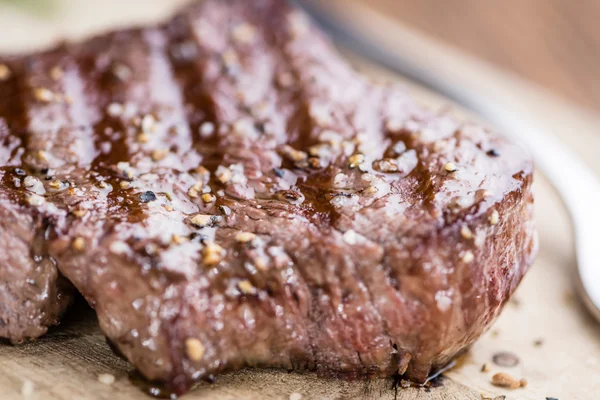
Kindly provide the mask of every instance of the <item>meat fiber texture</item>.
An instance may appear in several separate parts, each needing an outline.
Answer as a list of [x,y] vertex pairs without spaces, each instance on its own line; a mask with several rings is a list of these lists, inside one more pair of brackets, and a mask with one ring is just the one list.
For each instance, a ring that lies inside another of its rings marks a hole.
[[419,105],[401,85],[373,81],[355,72],[300,12],[277,0],[210,0],[191,6],[165,25],[110,33],[88,41],[28,56],[0,59],[0,180],[0,278],[0,335],[16,341],[44,333],[46,326],[56,321],[72,295],[69,280],[96,311],[101,328],[113,345],[150,380],[162,382],[179,394],[188,389],[193,382],[247,366],[269,366],[346,377],[399,375],[420,382],[470,345],[490,326],[534,259],[536,244],[532,214],[532,163],[526,152],[482,126],[457,120],[449,111],[431,111]]

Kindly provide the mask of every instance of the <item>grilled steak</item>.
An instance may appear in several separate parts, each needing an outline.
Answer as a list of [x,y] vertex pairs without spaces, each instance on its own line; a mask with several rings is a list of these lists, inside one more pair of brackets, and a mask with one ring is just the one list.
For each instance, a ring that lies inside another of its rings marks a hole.
[[93,306],[106,337],[149,379],[164,382],[180,394],[195,381],[245,366],[273,366],[345,377],[401,375],[422,382],[432,370],[441,367],[480,336],[493,321],[533,260],[536,246],[532,216],[532,163],[524,151],[478,125],[459,122],[446,111],[432,112],[418,105],[401,86],[373,82],[352,70],[298,12],[278,0],[210,0],[191,7],[164,26],[117,32],[25,59],[5,60],[9,83],[27,93],[15,99],[22,112],[1,114],[5,121],[5,153],[12,157],[3,170],[2,190],[10,193],[7,202],[26,221],[3,226],[2,236],[18,236],[19,229],[30,227],[14,256],[28,261],[26,248],[35,242],[30,231],[42,232],[42,250]]

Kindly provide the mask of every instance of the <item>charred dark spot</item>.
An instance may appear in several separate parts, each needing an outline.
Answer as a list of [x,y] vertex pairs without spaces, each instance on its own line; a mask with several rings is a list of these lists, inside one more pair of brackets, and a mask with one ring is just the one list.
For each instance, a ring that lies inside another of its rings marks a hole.
[[499,157],[500,155],[500,153],[495,149],[491,149],[487,151],[486,154],[491,157]]
[[27,175],[25,171],[24,170],[19,168],[15,168],[14,171],[15,174],[19,176],[25,176]]
[[295,291],[293,291],[292,294],[293,299],[296,304],[299,304],[300,303],[300,299],[297,292]]
[[255,129],[262,134],[263,133],[265,133],[265,129],[266,125],[264,122],[255,122],[254,125]]
[[232,77],[235,77],[239,75],[239,67],[235,65],[225,64],[224,64],[222,68],[222,74],[225,75]]
[[209,236],[199,233],[195,232],[191,234],[190,235],[190,240],[194,242],[198,242],[204,244],[208,241],[210,241],[210,240]]
[[157,199],[156,195],[154,192],[150,191],[145,191],[147,192],[142,193],[140,197],[141,202],[146,203],[150,202],[158,200]]
[[231,215],[231,209],[229,207],[222,205],[221,205],[218,207],[220,212],[224,215],[227,216]]
[[202,235],[196,232],[192,232],[189,236],[190,241],[195,241],[200,242],[202,240],[201,237]]
[[333,193],[333,197],[338,197],[338,196],[350,198],[354,195],[352,193],[342,192],[338,192],[334,194]]
[[171,56],[175,61],[180,63],[184,62],[188,62],[191,60],[196,58],[198,53],[198,49],[194,42],[182,42],[181,43],[177,43],[171,46],[170,51]]

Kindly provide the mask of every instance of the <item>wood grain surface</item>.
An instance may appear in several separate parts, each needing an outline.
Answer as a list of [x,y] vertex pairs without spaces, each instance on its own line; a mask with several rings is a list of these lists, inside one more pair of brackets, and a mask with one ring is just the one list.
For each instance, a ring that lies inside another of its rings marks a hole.
[[600,0],[515,0],[493,1],[467,0],[354,0],[368,4],[372,7],[396,18],[405,24],[446,43],[507,69],[595,110],[600,111],[600,25]]
[[[588,315],[576,299],[572,283],[575,260],[572,249],[573,240],[566,214],[551,187],[537,175],[536,218],[540,233],[541,250],[537,261],[498,321],[471,349],[436,387],[426,388],[395,389],[391,380],[349,382],[271,370],[258,371],[248,370],[219,376],[214,384],[201,384],[183,399],[291,399],[296,392],[306,399],[413,399],[417,400],[480,399],[482,394],[492,396],[506,395],[508,399],[538,400],[548,397],[573,400],[595,399],[600,390],[600,327]],[[69,318],[47,336],[25,346],[0,345],[0,399],[23,399],[24,390],[27,399],[148,399],[146,395],[128,380],[132,366],[112,353],[98,328],[93,314],[84,308],[71,313]],[[576,108],[517,78],[498,71],[430,40],[411,30],[361,11],[355,18],[386,32],[400,48],[425,61],[434,60],[444,67],[444,76],[475,88],[490,96],[510,99],[516,107],[528,110],[542,129],[561,138],[578,152],[600,174],[600,159],[596,154],[600,141],[596,130],[600,123],[598,116]],[[66,0],[79,11],[73,9],[54,21],[34,26],[26,16],[16,14],[10,19],[0,6],[0,25],[6,19],[29,22],[30,37],[24,41],[27,46],[34,46],[65,32],[65,25],[77,36],[93,27],[105,27],[114,23],[122,24],[129,18],[138,21],[156,19],[173,7],[167,0],[146,2],[144,10],[137,9],[143,1],[106,0],[103,7],[91,6],[94,18],[81,16],[84,1]],[[491,376],[500,370],[528,380],[527,388],[511,391],[491,386]],[[519,365],[503,369],[492,362],[492,356],[499,351],[510,351],[519,357]],[[448,101],[407,83],[417,98],[435,108],[445,105]],[[353,59],[357,66],[376,76],[383,76],[385,72],[374,69],[362,60]],[[111,386],[98,382],[100,374],[111,374],[117,379]],[[0,40],[0,48],[19,48],[4,35]],[[480,372],[483,363],[490,363],[490,372]],[[114,17],[113,7],[119,7],[120,14]],[[456,113],[465,116],[464,112],[456,107]],[[346,0],[330,0],[344,5]]]

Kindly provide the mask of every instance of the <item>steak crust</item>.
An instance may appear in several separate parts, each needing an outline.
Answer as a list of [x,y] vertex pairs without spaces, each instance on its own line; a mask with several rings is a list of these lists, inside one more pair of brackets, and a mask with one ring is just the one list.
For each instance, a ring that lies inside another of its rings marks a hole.
[[[447,111],[431,111],[419,106],[401,85],[374,82],[351,69],[299,12],[278,0],[211,0],[192,6],[163,26],[114,32],[80,44],[68,44],[50,52],[3,61],[12,73],[6,84],[20,88],[19,112],[3,113],[5,137],[16,142],[12,151],[0,150],[0,155],[19,154],[20,160],[4,160],[2,190],[10,193],[7,209],[19,209],[23,221],[3,225],[0,240],[18,240],[19,253],[9,253],[23,260],[32,245],[31,226],[44,226],[43,246],[56,280],[55,265],[96,310],[102,331],[147,379],[166,383],[174,392],[183,393],[194,381],[248,366],[270,366],[346,377],[403,375],[420,383],[478,338],[492,324],[537,253],[532,213],[532,163],[526,152],[477,124],[459,122]],[[17,175],[14,165],[26,170],[29,179]],[[18,261],[0,262],[4,270]]]

